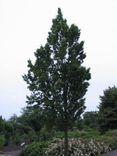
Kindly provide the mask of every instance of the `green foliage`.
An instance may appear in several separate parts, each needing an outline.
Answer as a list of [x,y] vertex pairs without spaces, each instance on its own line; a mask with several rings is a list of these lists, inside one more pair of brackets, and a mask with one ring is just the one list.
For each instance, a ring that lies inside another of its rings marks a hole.
[[[90,129],[87,128],[86,130],[79,130],[69,131],[68,133],[68,137],[71,138],[80,138],[88,140],[92,139],[96,140],[96,138],[100,137],[100,133],[96,130],[92,129],[88,128]],[[56,132],[54,136],[55,138],[59,138],[63,139],[64,137],[64,133],[62,132]]]
[[20,144],[22,141],[26,141],[27,140],[23,140],[22,137],[24,134],[25,133],[27,133],[28,134],[31,129],[30,129],[28,125],[28,127],[24,124],[23,126],[19,121],[19,117],[18,117],[15,115],[14,115],[7,121],[6,121],[4,134],[5,134],[6,141],[7,143],[5,144],[11,143],[11,142],[16,144]]
[[117,129],[113,129],[115,130],[110,130],[105,133],[105,135],[113,137],[116,137],[117,139]]
[[110,130],[105,133],[104,138],[105,136],[104,140],[109,143],[110,143],[111,148],[113,149],[117,149],[117,129],[113,129],[115,130]]
[[[110,147],[106,144],[102,142],[97,142],[92,140],[88,141],[80,139],[69,139],[69,143],[68,154],[69,156],[73,155],[72,156],[84,155],[82,156],[99,156],[103,153],[108,152],[110,149]],[[51,143],[48,147],[46,151],[45,155],[50,156],[63,156],[64,154],[64,140],[60,139],[57,139]]]
[[85,112],[83,115],[83,122],[84,126],[85,126],[92,128],[96,128],[94,129],[98,128],[98,112],[96,111],[91,111],[89,112]]
[[110,129],[116,129],[117,127],[117,89],[114,85],[113,87],[110,87],[104,91],[104,95],[102,96],[100,96],[100,100],[101,100],[99,107],[99,121],[100,131],[103,132],[104,132]]
[[7,121],[3,119],[2,118],[1,116],[0,119],[0,137],[1,135],[3,139],[4,138],[3,140],[5,141],[3,141],[5,146],[6,145],[9,143],[13,133],[12,134],[13,131],[12,124],[11,124]]
[[[25,141],[26,142],[30,142],[36,140],[38,140],[38,137],[35,130],[34,130],[32,125],[24,119],[24,113],[22,116],[18,117],[16,115],[10,116],[12,117],[8,120],[7,121],[3,120],[2,123],[1,135],[4,135],[5,139],[5,145],[8,145],[10,143],[20,144],[20,143]],[[26,117],[29,118],[29,116]]]
[[[87,90],[88,84],[89,86],[88,80],[90,79],[90,75],[89,70],[82,66],[83,61],[86,56],[83,50],[83,41],[79,42],[80,35],[80,31],[78,27],[74,25],[68,26],[65,18],[64,20],[60,9],[58,9],[58,14],[54,20],[53,19],[53,24],[51,28],[51,33],[50,31],[47,40],[47,42],[44,47],[42,45],[35,53],[36,60],[34,64],[29,60],[28,63],[28,74],[23,76],[24,79],[27,83],[29,88],[32,93],[31,96],[28,96],[28,106],[35,108],[43,108],[46,113],[47,117],[48,123],[53,123],[60,127],[64,130],[72,125],[73,121],[77,119],[85,109],[84,102],[84,96]],[[53,120],[50,122],[51,118]]]
[[33,109],[29,107],[25,108],[24,108],[22,112],[22,115],[18,118],[20,119],[18,119],[20,124],[23,125],[28,126],[26,127],[30,127],[30,129],[32,129],[36,132],[40,131],[43,127],[44,125],[44,115],[42,111],[42,109]]
[[[57,155],[61,156],[64,155],[64,140],[62,139],[54,139],[53,141],[49,142],[34,142],[31,144],[26,146],[22,152],[20,156],[59,156]],[[88,156],[94,155],[97,156],[101,155],[101,154],[109,151],[110,149],[110,148],[108,144],[109,143],[105,143],[91,140],[85,141],[87,140],[83,141],[82,139],[75,139],[71,138],[73,139],[69,139],[69,143],[68,152],[69,155],[78,156],[76,155],[80,154]]]
[[[75,131],[77,130],[73,131],[68,131],[70,132],[68,134],[69,138],[73,139],[71,138],[75,138],[79,139],[80,138],[84,140],[88,140],[86,141],[88,142],[92,139],[96,141],[97,142],[102,142],[109,145],[111,148],[112,149],[117,149],[117,132],[116,128],[115,130],[110,130],[108,131],[104,134],[102,136],[102,133],[101,135],[99,131],[92,129],[85,129],[87,130]],[[56,138],[63,139],[64,137],[64,136],[63,132],[56,132],[54,136]]]
[[89,85],[88,81],[91,79],[90,73],[90,69],[86,69],[82,64],[86,56],[83,49],[84,42],[79,40],[80,36],[80,29],[75,25],[68,26],[66,18],[64,19],[62,14],[61,9],[58,9],[58,14],[55,19],[53,19],[51,30],[48,34],[47,42],[45,46],[41,46],[35,53],[36,60],[33,64],[30,59],[28,62],[28,73],[23,76],[24,79],[28,85],[29,90],[31,91],[31,95],[27,97],[28,101],[27,102],[29,107],[31,107],[34,109],[43,109],[43,113],[45,114],[45,120],[49,127],[55,125],[65,133],[65,138],[66,148],[68,143],[67,138],[68,129],[72,127],[75,120],[77,120],[83,112],[85,108],[84,104],[85,100],[84,96],[86,92]]
[[55,131],[54,130],[50,131],[48,131],[44,126],[44,129],[43,127],[39,133],[39,141],[47,141],[53,139],[54,135],[55,135]]
[[4,146],[5,144],[5,139],[4,135],[0,135],[0,148]]
[[4,130],[4,119],[3,121],[2,116],[0,116],[0,132],[1,134]]
[[[73,139],[69,139],[69,142],[68,155],[77,156],[79,153],[79,155],[88,156],[94,155],[97,156],[101,155],[101,154],[109,151],[110,149],[109,145],[102,142],[94,141],[95,140],[86,141],[88,140],[79,139],[71,138]],[[56,139],[50,142],[35,142],[25,147],[21,154],[21,156],[63,156],[64,154],[64,140],[62,139]]]
[[45,156],[45,151],[48,145],[48,143],[46,142],[35,142],[31,143],[31,144],[26,146],[25,148],[22,152],[20,156]]
[[5,138],[5,145],[9,145],[7,144],[11,143],[19,144],[23,142],[29,143],[33,141],[40,141],[47,140],[52,137],[52,134],[51,134],[45,130],[44,129],[43,127],[45,126],[44,121],[44,116],[41,110],[39,109],[34,110],[27,108],[25,108],[22,113],[22,115],[18,117],[15,115],[11,116],[9,120],[6,121],[2,119],[2,116],[0,119],[0,135],[3,135]]

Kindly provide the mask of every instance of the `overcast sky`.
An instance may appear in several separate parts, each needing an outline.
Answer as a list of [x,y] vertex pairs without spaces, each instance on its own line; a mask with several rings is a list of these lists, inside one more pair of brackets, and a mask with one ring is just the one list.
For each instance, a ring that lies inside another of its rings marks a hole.
[[96,108],[99,104],[99,96],[103,94],[103,90],[104,90],[110,86],[116,85],[117,79],[117,0],[0,0],[0,114],[4,118],[8,118],[14,114],[14,113],[18,115],[20,114],[22,108],[26,106],[26,95],[30,93],[27,89],[27,84],[23,81],[22,76],[25,73],[27,73],[27,60],[30,59],[34,60],[34,54],[35,50],[46,43],[46,39],[49,31],[52,24],[52,20],[57,14],[57,9],[59,6],[62,10],[64,18],[66,18],[69,25],[75,23],[81,30],[81,40],[85,40],[84,50],[87,55],[84,65],[91,68],[92,79],[90,81],[90,86],[86,95],[86,102],[87,110],[93,111],[98,109]]

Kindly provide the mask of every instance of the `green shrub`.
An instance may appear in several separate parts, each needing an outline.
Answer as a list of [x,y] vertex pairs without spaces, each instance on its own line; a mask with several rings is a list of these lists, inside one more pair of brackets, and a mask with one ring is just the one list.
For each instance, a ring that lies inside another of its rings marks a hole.
[[[87,156],[100,156],[102,152],[103,153],[108,152],[110,149],[111,148],[107,145],[101,142],[102,143],[98,142],[92,140],[88,141],[80,139],[69,139],[69,149],[68,147],[69,156],[76,156],[80,155]],[[64,154],[64,139],[56,139],[50,142],[35,142],[29,145],[25,148],[21,154],[21,156],[63,156]]]
[[106,137],[105,135],[106,139],[105,137],[105,142],[109,143],[111,148],[114,150],[115,149],[117,149],[117,137],[108,137],[110,136]]
[[26,146],[22,152],[20,156],[45,156],[45,151],[48,145],[48,143],[46,142],[35,142],[31,143],[31,144]]
[[105,140],[109,142],[112,149],[117,149],[117,129],[113,129],[115,130],[110,130],[105,133],[104,138]]
[[5,139],[4,135],[0,135],[0,147],[3,147],[5,143]]
[[[99,156],[103,153],[105,153],[109,151],[110,149],[111,148],[107,145],[103,143],[93,141],[93,140],[88,141],[80,139],[69,139],[69,143],[68,154],[70,156],[79,156],[77,155],[86,156]],[[58,139],[56,140],[48,146],[48,147],[45,154],[47,156],[63,156],[64,154],[64,140],[62,139]]]
[[47,141],[52,139],[55,133],[55,131],[54,130],[50,131],[49,132],[46,128],[42,128],[41,131],[40,130],[38,134],[39,140],[37,141]]
[[110,130],[105,133],[106,136],[117,137],[117,129],[112,129],[114,130]]
[[[68,134],[69,138],[77,138],[90,139],[94,139],[100,136],[100,133],[97,131],[93,129],[88,129],[86,130],[80,130],[82,131],[77,130],[73,131],[69,131]],[[60,139],[64,138],[64,133],[62,132],[56,132],[55,134],[55,138],[62,138]]]
[[96,133],[94,137],[92,134],[92,138],[97,141],[100,142],[104,142],[105,144],[109,144],[112,150],[113,149],[117,149],[117,130],[110,130],[105,133],[106,134],[101,135],[97,133],[97,136]]
[[[87,129],[79,131],[80,130],[73,131],[69,131],[68,135],[70,139],[71,138],[79,138],[77,139],[81,138],[86,140],[89,141],[92,139],[96,141],[97,142],[101,142],[99,143],[104,142],[106,144],[108,144],[111,148],[112,149],[117,149],[117,136],[116,138],[117,134],[117,130],[108,131],[106,134],[102,135],[101,135],[99,131],[89,128],[87,128]],[[63,132],[56,132],[56,133],[55,137],[58,138],[63,139],[64,137],[64,136]]]

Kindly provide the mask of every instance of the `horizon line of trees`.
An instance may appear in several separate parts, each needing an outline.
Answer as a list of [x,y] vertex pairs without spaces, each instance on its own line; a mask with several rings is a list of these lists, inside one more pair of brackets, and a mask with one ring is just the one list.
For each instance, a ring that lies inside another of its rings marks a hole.
[[[22,110],[22,114],[19,116],[15,115],[11,116],[8,120],[3,119],[1,115],[0,118],[0,147],[4,145],[8,145],[9,143],[13,143],[20,144],[20,143],[25,141],[28,143],[37,140],[37,141],[46,140],[50,139],[56,131],[60,131],[62,130],[58,127],[54,127],[51,129],[48,128],[45,122],[45,118],[43,113],[41,110],[37,110],[36,108],[35,112],[33,109],[27,107]],[[117,87],[113,86],[114,87],[108,87],[108,89],[104,90],[104,92],[102,96],[100,96],[100,103],[99,108],[98,106],[99,111],[88,111],[83,113],[82,117],[81,117],[74,123],[73,128],[69,129],[72,130],[70,131],[87,129],[89,128],[100,131],[100,133],[104,133],[109,130],[117,129]]]

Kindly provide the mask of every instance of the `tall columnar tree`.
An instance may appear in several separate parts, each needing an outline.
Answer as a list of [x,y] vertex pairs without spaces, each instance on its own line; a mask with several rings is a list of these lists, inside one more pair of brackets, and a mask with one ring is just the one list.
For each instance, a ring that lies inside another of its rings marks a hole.
[[109,87],[108,89],[104,90],[104,92],[102,96],[100,96],[100,100],[101,100],[99,107],[99,121],[100,131],[103,132],[104,132],[110,129],[117,129],[117,87],[113,86],[114,87]]
[[80,36],[80,29],[75,25],[68,26],[66,19],[64,19],[62,14],[61,9],[58,9],[58,14],[54,20],[53,18],[53,23],[51,29],[48,35],[47,42],[45,46],[41,46],[35,53],[36,60],[33,64],[29,59],[28,64],[28,73],[22,77],[27,82],[29,90],[33,93],[28,97],[28,106],[32,106],[35,108],[39,108],[39,107],[43,108],[44,112],[46,112],[47,118],[54,121],[50,122],[60,127],[64,131],[65,135],[65,156],[69,155],[68,154],[68,130],[72,125],[72,124],[83,112],[85,108],[84,103],[85,99],[84,96],[86,92],[89,85],[88,80],[90,80],[90,74],[89,69],[86,69],[82,64],[86,56],[83,49],[84,42],[79,40]]

